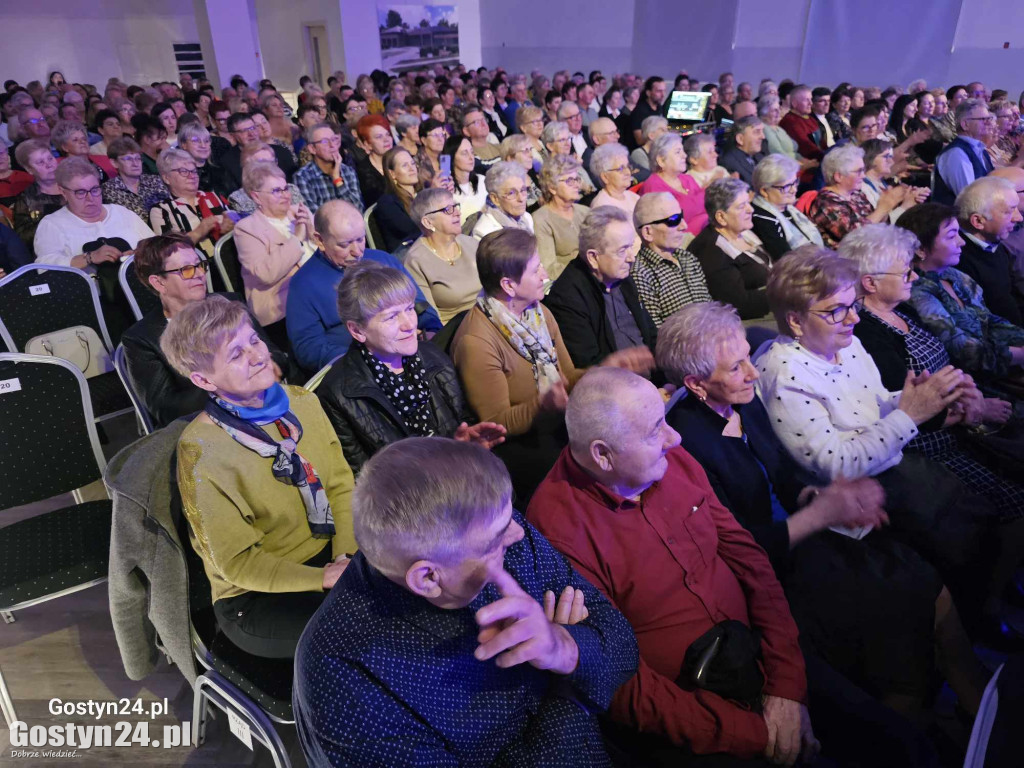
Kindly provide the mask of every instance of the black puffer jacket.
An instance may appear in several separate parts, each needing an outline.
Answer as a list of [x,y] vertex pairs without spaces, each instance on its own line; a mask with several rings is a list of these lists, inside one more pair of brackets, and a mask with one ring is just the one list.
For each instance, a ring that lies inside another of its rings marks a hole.
[[[317,389],[317,394],[340,440],[345,457],[354,474],[358,474],[363,464],[377,451],[386,445],[412,435],[394,407],[376,383],[359,350],[354,346],[335,364]],[[420,343],[419,353],[429,384],[435,424],[434,436],[453,437],[461,422],[474,423],[465,402],[455,369],[446,354],[431,343]]]

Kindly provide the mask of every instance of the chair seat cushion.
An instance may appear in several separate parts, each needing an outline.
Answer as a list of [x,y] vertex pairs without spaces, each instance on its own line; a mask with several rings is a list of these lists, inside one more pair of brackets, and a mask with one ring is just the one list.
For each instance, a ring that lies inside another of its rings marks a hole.
[[71,506],[34,517],[0,528],[0,609],[61,591],[106,576],[108,571],[112,506],[111,500],[99,500]]
[[119,411],[133,408],[129,396],[116,371],[110,371],[88,379],[90,398],[95,418]]
[[287,721],[293,721],[291,701],[293,678],[293,659],[269,659],[248,654],[237,647],[222,634],[218,633],[210,646],[211,666],[242,691],[263,709],[275,717]]

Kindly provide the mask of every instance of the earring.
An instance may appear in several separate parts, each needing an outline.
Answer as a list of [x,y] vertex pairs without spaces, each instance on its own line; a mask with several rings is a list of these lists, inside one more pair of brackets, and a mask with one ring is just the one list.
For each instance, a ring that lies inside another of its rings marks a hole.
[[707,399],[706,393],[703,393],[698,396],[699,401],[703,403],[705,403]]

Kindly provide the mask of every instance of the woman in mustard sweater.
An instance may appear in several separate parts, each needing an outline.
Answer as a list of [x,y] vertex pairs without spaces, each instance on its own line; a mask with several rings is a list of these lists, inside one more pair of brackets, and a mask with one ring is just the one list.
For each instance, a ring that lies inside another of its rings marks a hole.
[[347,565],[346,555],[355,552],[350,503],[354,480],[334,432],[315,395],[297,387],[283,386],[265,344],[255,332],[245,306],[216,295],[193,303],[172,318],[161,338],[161,348],[172,366],[211,396],[205,408],[184,431],[178,445],[178,479],[193,546],[201,557],[210,582],[217,624],[232,642],[251,654],[275,658],[291,657],[303,628]]

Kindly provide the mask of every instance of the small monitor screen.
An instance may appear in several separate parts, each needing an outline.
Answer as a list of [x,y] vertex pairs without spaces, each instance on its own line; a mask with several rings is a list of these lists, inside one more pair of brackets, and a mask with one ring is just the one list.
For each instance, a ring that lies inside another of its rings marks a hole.
[[673,91],[670,96],[670,100],[666,116],[668,120],[673,121],[700,122],[704,120],[711,94],[707,92],[695,92]]

